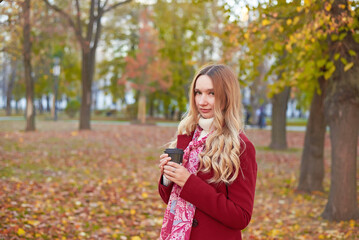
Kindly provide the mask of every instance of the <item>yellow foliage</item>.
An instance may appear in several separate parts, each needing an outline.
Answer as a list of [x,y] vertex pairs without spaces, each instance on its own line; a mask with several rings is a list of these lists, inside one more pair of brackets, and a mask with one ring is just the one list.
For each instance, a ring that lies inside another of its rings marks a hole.
[[352,231],[348,231],[344,236],[344,239],[347,239],[352,233]]
[[278,42],[275,42],[274,47],[275,50],[278,51],[282,50],[283,45]]
[[346,64],[344,68],[344,71],[348,71],[351,67],[352,69],[352,67],[354,64],[354,62],[349,62],[351,63]]
[[288,19],[286,22],[287,25],[291,25],[292,23],[292,19]]
[[292,48],[291,44],[286,44],[286,46],[285,47],[287,51],[291,53],[292,52]]
[[36,226],[40,224],[40,222],[36,220],[29,220],[28,223],[34,226]]
[[131,240],[140,240],[142,239],[138,236],[135,236],[131,237]]
[[281,235],[281,231],[278,229],[274,229],[270,232],[270,236],[273,237],[275,237],[279,235],[280,233]]
[[149,186],[150,184],[151,183],[147,181],[143,181],[142,184],[145,186]]
[[148,199],[148,194],[145,192],[143,192],[142,195],[142,197],[146,199],[147,197]]
[[329,3],[328,2],[325,6],[325,10],[329,12],[331,9],[332,5]]
[[354,220],[350,220],[349,223],[351,228],[354,228],[355,227],[356,221]]
[[21,236],[25,235],[25,233],[24,229],[20,228],[19,228],[17,232],[18,235]]
[[270,24],[270,21],[267,19],[263,19],[262,21],[262,25],[265,26]]

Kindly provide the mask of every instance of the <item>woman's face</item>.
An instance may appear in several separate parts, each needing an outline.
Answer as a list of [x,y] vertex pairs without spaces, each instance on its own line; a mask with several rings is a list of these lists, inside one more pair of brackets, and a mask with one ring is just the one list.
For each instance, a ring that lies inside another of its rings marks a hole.
[[198,111],[203,118],[212,118],[214,115],[214,109],[215,99],[213,85],[212,81],[210,77],[206,75],[201,75],[197,80],[195,86],[195,103]]

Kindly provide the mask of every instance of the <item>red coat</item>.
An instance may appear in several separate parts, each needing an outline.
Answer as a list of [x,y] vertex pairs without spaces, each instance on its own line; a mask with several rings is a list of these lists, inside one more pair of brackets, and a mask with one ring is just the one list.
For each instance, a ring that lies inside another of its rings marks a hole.
[[[211,178],[214,174],[210,173],[203,174],[200,170],[197,175],[192,174],[188,179],[182,189],[180,197],[196,206],[196,209],[193,222],[190,239],[193,240],[237,240],[241,239],[241,230],[245,228],[249,223],[251,218],[253,208],[257,170],[257,164],[255,158],[255,149],[253,145],[244,134],[240,134],[240,138],[245,142],[245,146],[241,142],[241,152],[244,150],[240,157],[241,166],[244,176],[240,172],[236,180],[228,186],[228,195],[225,184],[209,184],[206,180]],[[168,187],[161,184],[161,177],[159,185],[159,192],[164,202],[168,203],[173,184],[172,182]],[[178,135],[177,140],[177,148],[185,149],[191,140],[193,135],[189,136],[185,135]]]

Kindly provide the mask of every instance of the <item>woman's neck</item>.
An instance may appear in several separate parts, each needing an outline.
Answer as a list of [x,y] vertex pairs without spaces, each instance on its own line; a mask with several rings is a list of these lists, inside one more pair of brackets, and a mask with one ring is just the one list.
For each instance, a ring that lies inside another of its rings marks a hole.
[[214,118],[205,119],[205,118],[200,117],[199,121],[198,123],[201,128],[206,132],[209,132],[212,126],[212,125]]

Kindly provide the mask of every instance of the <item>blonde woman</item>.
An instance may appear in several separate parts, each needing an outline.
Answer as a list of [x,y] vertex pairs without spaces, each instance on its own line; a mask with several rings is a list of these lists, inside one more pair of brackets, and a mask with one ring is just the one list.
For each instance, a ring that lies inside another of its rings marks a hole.
[[[186,115],[178,126],[177,139],[169,146],[184,149],[183,164],[181,165],[170,161],[170,157],[166,154],[160,155],[160,162],[161,176],[159,184],[159,192],[164,202],[168,204],[164,216],[160,239],[221,240],[234,240],[241,239],[241,232],[249,223],[252,215],[257,171],[254,146],[244,134],[240,90],[238,81],[234,73],[227,65],[209,65],[202,68],[196,75],[192,82],[190,92],[190,106]],[[166,178],[172,182],[167,186],[162,183]]]

